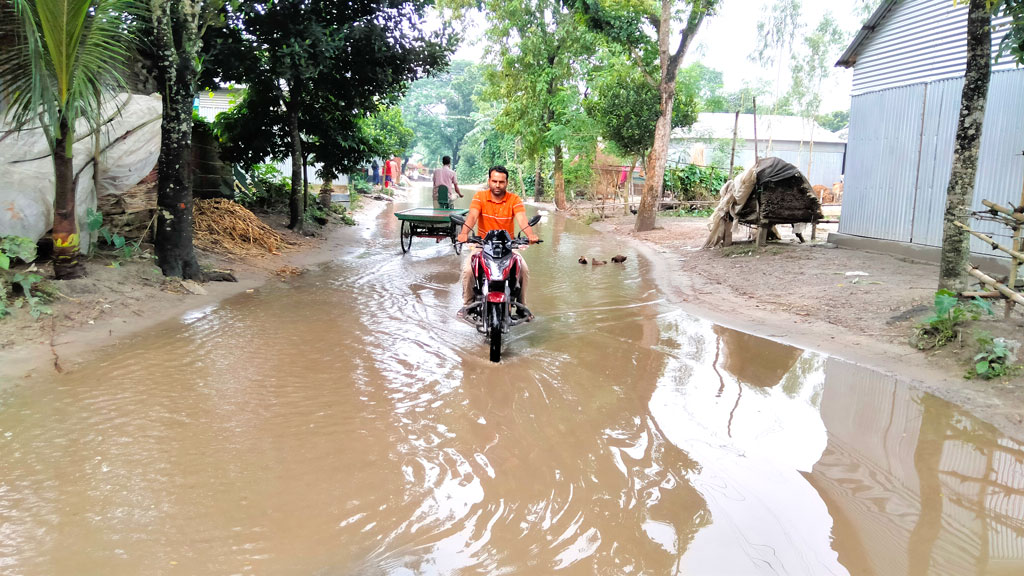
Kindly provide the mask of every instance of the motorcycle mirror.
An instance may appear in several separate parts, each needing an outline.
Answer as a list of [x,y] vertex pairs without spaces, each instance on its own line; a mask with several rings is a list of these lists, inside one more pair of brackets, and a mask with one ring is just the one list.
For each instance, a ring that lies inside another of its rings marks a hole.
[[465,218],[461,215],[455,214],[451,214],[449,217],[451,221],[455,224],[460,227],[465,224]]
[[528,222],[531,227],[537,225],[540,221],[542,217],[541,215],[535,215],[535,216],[531,218]]

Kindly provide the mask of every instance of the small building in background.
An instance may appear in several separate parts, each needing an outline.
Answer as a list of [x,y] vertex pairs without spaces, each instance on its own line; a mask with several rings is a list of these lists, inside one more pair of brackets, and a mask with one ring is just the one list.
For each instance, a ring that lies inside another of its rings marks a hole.
[[[941,244],[944,213],[966,66],[966,36],[967,6],[947,0],[884,0],[836,64],[854,70],[843,208],[838,233],[828,237],[841,244],[885,250],[937,261]],[[1024,73],[1009,56],[995,59],[1005,30],[996,19],[992,41],[994,59],[976,177],[974,210],[983,209],[981,202],[985,198],[1004,205],[1019,204],[1024,177]],[[976,221],[973,227],[985,233],[1006,233],[998,224]],[[972,250],[991,254],[991,248],[972,238]]]
[[[842,180],[846,143],[837,135],[820,126],[815,121],[793,116],[757,115],[757,157],[775,156],[798,167],[808,178],[812,186],[824,186],[830,189]],[[670,166],[690,164],[713,166],[728,170],[730,159],[736,116],[730,113],[701,113],[696,123],[688,129],[675,129],[672,134],[668,160]],[[734,166],[750,167],[754,163],[755,149],[754,114],[740,114]]]

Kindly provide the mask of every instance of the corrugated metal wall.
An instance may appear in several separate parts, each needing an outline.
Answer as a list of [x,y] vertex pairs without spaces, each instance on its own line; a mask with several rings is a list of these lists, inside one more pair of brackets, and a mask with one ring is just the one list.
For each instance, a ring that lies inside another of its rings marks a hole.
[[[952,160],[963,79],[954,79],[887,90],[853,97],[843,211],[840,226],[841,233],[934,246],[941,246],[943,216]],[[980,153],[974,208],[983,210],[982,199],[988,199],[1002,203],[1019,203],[1024,174],[1024,70],[994,73],[990,87]],[[994,236],[1006,234],[1008,230],[993,223],[979,222],[973,227]],[[989,254],[992,250],[979,240],[972,239],[972,251]]]
[[852,101],[850,130],[847,148],[847,162],[842,213],[839,232],[846,234],[906,242],[910,241],[914,207],[914,193],[919,155],[925,85],[918,85],[857,96]]
[[[893,9],[866,41],[857,55],[853,81],[853,96],[878,90],[964,76],[966,62],[966,27],[967,7],[965,3],[956,5],[952,0],[901,0]],[[1010,70],[1016,67],[1011,58],[1004,58],[994,64],[994,70]],[[993,30],[993,53],[995,54],[1005,33],[1004,27]],[[1008,19],[996,19],[997,26]]]
[[805,174],[812,185],[823,185],[830,188],[834,183],[839,182],[843,172],[843,166],[844,152],[819,152],[816,147],[814,154],[814,159],[811,165],[810,175],[807,172],[809,149],[805,146],[804,150],[798,151],[775,150],[770,154],[797,166]]

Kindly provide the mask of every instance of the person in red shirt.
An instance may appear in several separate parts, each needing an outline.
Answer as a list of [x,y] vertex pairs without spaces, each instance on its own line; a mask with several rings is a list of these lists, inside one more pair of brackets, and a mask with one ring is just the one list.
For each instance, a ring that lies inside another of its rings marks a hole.
[[[494,166],[489,170],[488,188],[474,195],[465,223],[457,238],[458,242],[467,242],[470,231],[476,226],[478,236],[484,237],[490,230],[504,229],[513,237],[516,222],[532,244],[540,240],[530,225],[525,213],[525,206],[520,197],[513,193],[507,192],[508,178],[508,170],[503,166]],[[472,254],[480,248],[475,246],[464,261],[462,271],[462,281],[465,305],[473,301],[473,279],[471,266]],[[520,301],[526,306],[526,291],[529,274],[525,261],[522,261]]]

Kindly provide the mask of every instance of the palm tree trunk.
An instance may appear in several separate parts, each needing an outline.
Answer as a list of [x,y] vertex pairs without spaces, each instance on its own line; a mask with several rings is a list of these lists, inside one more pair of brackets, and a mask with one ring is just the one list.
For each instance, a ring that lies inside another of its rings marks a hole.
[[554,145],[554,199],[557,210],[566,210],[567,206],[565,190],[565,186],[563,164],[563,150],[561,144]]
[[951,176],[947,192],[940,269],[939,288],[959,292],[964,291],[967,285],[965,269],[970,253],[969,242],[971,237],[953,223],[958,221],[966,224],[969,211],[973,203],[975,180],[991,70],[991,14],[986,0],[971,0],[968,13],[966,78],[963,87]]
[[80,238],[76,221],[76,201],[72,146],[74,141],[74,132],[62,114],[59,123],[59,134],[55,140],[53,157],[55,177],[54,215],[52,237],[54,244],[54,276],[59,280],[78,278],[85,275],[85,269],[79,260],[80,250]]

